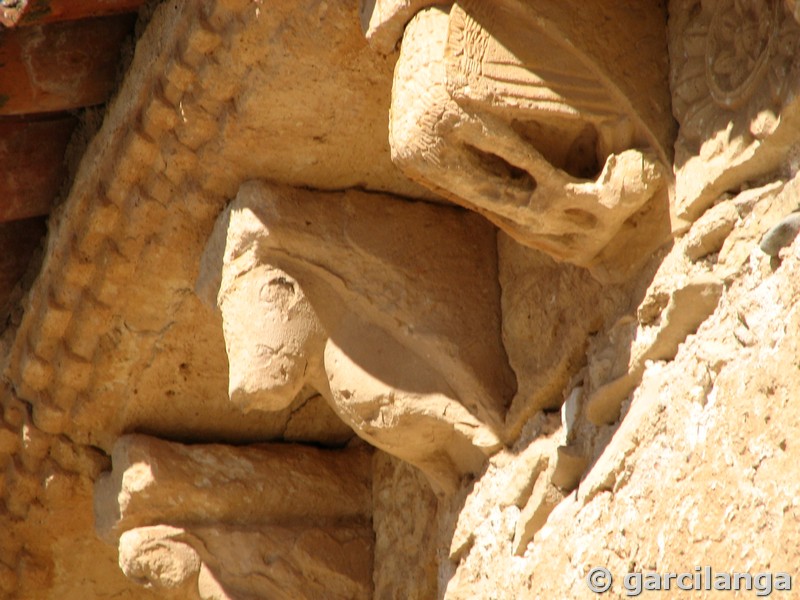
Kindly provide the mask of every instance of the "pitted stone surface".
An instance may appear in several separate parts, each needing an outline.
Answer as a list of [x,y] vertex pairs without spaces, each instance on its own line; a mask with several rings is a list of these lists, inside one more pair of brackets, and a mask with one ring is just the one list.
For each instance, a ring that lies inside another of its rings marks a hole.
[[[460,0],[449,14],[428,0],[363,2],[369,41],[363,37],[356,1],[205,0],[162,3],[138,46],[130,71],[52,221],[42,269],[0,337],[4,382],[0,390],[0,596],[14,600],[292,598],[586,598],[586,569],[602,564],[618,578],[629,571],[678,572],[705,563],[718,570],[799,572],[797,454],[799,243],[790,228],[772,257],[758,248],[767,233],[798,208],[797,0],[670,0],[668,54],[664,50],[665,3],[622,1],[607,5]],[[232,271],[216,311],[221,278],[206,278],[205,305],[195,292],[201,253],[221,212],[245,182],[256,178],[304,203],[304,208],[273,231],[287,246],[264,245],[275,265]],[[500,235],[483,218],[507,230],[525,209],[533,179],[564,212],[543,214],[554,232],[581,234],[549,244],[592,270],[557,263]],[[131,485],[93,495],[100,472],[127,464],[109,457],[119,436],[133,432],[175,452],[159,452],[151,478],[139,459],[127,462]],[[228,343],[297,317],[310,328],[292,332],[302,345],[280,347],[266,334],[254,361]],[[496,193],[524,201],[503,216],[484,209],[483,216],[444,204]],[[250,442],[291,442],[302,444],[300,455],[346,457],[336,465],[254,452]],[[107,507],[105,524],[117,548],[105,545],[94,535],[93,501]],[[436,83],[391,89],[400,38],[400,75]],[[666,68],[670,58],[672,109],[680,128],[673,162]],[[317,324],[339,325],[322,336],[325,351],[305,363],[297,358],[319,342]],[[565,191],[590,192],[595,204],[560,205]],[[479,151],[462,165],[448,155],[465,140]],[[354,432],[387,451],[366,462]],[[237,378],[236,368],[249,362],[270,366],[256,378]],[[330,367],[324,376],[294,385],[319,364]],[[322,317],[295,314],[308,300]],[[392,159],[428,187],[411,183],[393,164]],[[262,297],[277,313],[255,314]],[[527,119],[550,100],[547,118]],[[347,320],[330,318],[343,306],[351,308]],[[424,149],[409,163],[401,152]],[[472,304],[482,292],[494,300]]]

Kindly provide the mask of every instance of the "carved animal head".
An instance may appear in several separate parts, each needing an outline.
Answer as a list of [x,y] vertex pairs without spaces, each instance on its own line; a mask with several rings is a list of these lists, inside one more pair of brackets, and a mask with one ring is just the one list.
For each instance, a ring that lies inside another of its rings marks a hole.
[[320,393],[340,417],[368,442],[420,467],[440,489],[454,489],[461,476],[479,470],[486,456],[500,447],[506,407],[514,391],[513,379],[502,344],[495,233],[481,217],[454,208],[405,202],[385,196],[355,192],[327,194],[252,182],[241,187],[238,197],[219,218],[204,254],[196,291],[220,312],[230,370],[229,389],[231,400],[244,409],[279,410],[288,407],[306,385]]

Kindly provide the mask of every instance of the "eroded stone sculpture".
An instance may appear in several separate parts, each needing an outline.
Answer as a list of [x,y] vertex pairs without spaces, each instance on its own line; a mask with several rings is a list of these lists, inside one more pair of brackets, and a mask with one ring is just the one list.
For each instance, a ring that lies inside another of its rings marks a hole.
[[622,286],[600,284],[585,269],[558,263],[543,253],[520,245],[502,232],[498,234],[499,278],[502,290],[503,338],[509,361],[516,375],[517,390],[506,418],[506,431],[515,440],[525,425],[539,410],[556,410],[564,401],[564,392],[585,363],[586,350],[590,337],[601,328],[603,323],[622,313],[627,303]]
[[[605,13],[610,7],[568,6],[558,2],[525,3],[513,0],[492,3],[464,0],[447,7],[422,7],[423,2],[369,2],[364,6],[367,37],[382,52],[394,46],[387,41],[414,8],[419,10],[405,27],[393,88],[390,133],[393,160],[409,176],[458,203],[481,213],[522,244],[543,250],[555,258],[591,268],[602,279],[626,277],[635,262],[668,237],[668,177],[664,166],[670,157],[671,130],[662,10],[655,4],[615,3],[612,19]],[[640,221],[662,221],[657,236]],[[625,74],[627,70],[639,73],[635,81]],[[631,246],[647,246],[643,252],[631,251]],[[618,236],[626,242],[609,245]],[[598,32],[599,22],[610,31]]]
[[141,435],[128,435],[118,439],[113,452],[113,470],[98,479],[95,490],[96,531],[101,538],[118,548],[120,568],[129,578],[170,598],[192,598],[200,600],[241,600],[245,598],[372,598],[372,528],[371,453],[368,449],[322,450],[307,446],[275,444],[244,447],[213,445],[186,446]]
[[502,347],[494,230],[480,217],[453,208],[405,202],[385,196],[355,192],[325,194],[252,182],[241,187],[238,197],[220,217],[205,252],[197,291],[221,311],[229,363],[231,400],[244,409],[277,410],[291,403],[304,385],[316,389],[357,434],[375,446],[420,468],[440,492],[456,489],[462,476],[480,471],[486,457],[500,448],[504,415],[513,390],[513,379]]
[[725,191],[735,191],[743,184],[776,170],[796,171],[798,166],[788,150],[796,145],[800,128],[800,105],[797,101],[800,76],[800,33],[797,3],[787,0],[671,0],[670,5],[670,52],[672,67],[673,111],[680,125],[675,155],[677,216],[693,221]]

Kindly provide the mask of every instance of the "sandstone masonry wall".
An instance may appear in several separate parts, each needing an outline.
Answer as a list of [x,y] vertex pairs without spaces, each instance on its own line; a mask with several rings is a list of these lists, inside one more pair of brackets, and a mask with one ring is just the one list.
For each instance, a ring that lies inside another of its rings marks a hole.
[[0,597],[9,599],[148,598],[242,599],[259,598],[594,598],[585,581],[591,567],[605,566],[616,578],[609,597],[623,597],[622,576],[629,572],[692,572],[698,564],[729,572],[800,572],[799,448],[800,330],[800,177],[798,109],[800,10],[794,0],[610,2],[604,9],[507,0],[488,7],[472,2],[202,0],[159,4],[138,45],[129,71],[79,166],[69,196],[51,219],[42,268],[1,335],[3,378],[0,394]]

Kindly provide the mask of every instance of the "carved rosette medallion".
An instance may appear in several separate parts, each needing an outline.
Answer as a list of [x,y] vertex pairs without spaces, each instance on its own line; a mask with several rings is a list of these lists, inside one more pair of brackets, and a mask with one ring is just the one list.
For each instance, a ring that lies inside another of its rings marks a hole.
[[[695,15],[688,23],[673,72],[674,108],[681,125],[681,140],[688,151],[698,151],[713,133],[726,127],[731,120],[750,123],[749,134],[756,139],[762,139],[772,132],[789,91],[793,74],[797,74],[799,65],[796,51],[800,40],[800,26],[788,15],[781,0],[720,0],[715,2],[698,4]],[[733,110],[739,114],[732,117]]]
[[778,0],[723,0],[718,3],[710,22],[706,46],[706,76],[711,95],[718,105],[736,110],[751,98],[766,75],[770,60],[774,54],[779,31],[781,5]]
[[680,126],[676,148],[678,216],[693,220],[724,191],[735,189],[747,180],[779,167],[780,151],[761,152],[760,146],[774,137],[780,125],[792,111],[800,74],[800,28],[790,5],[784,0],[673,0],[670,11],[675,17],[671,24],[671,42],[673,109]]

